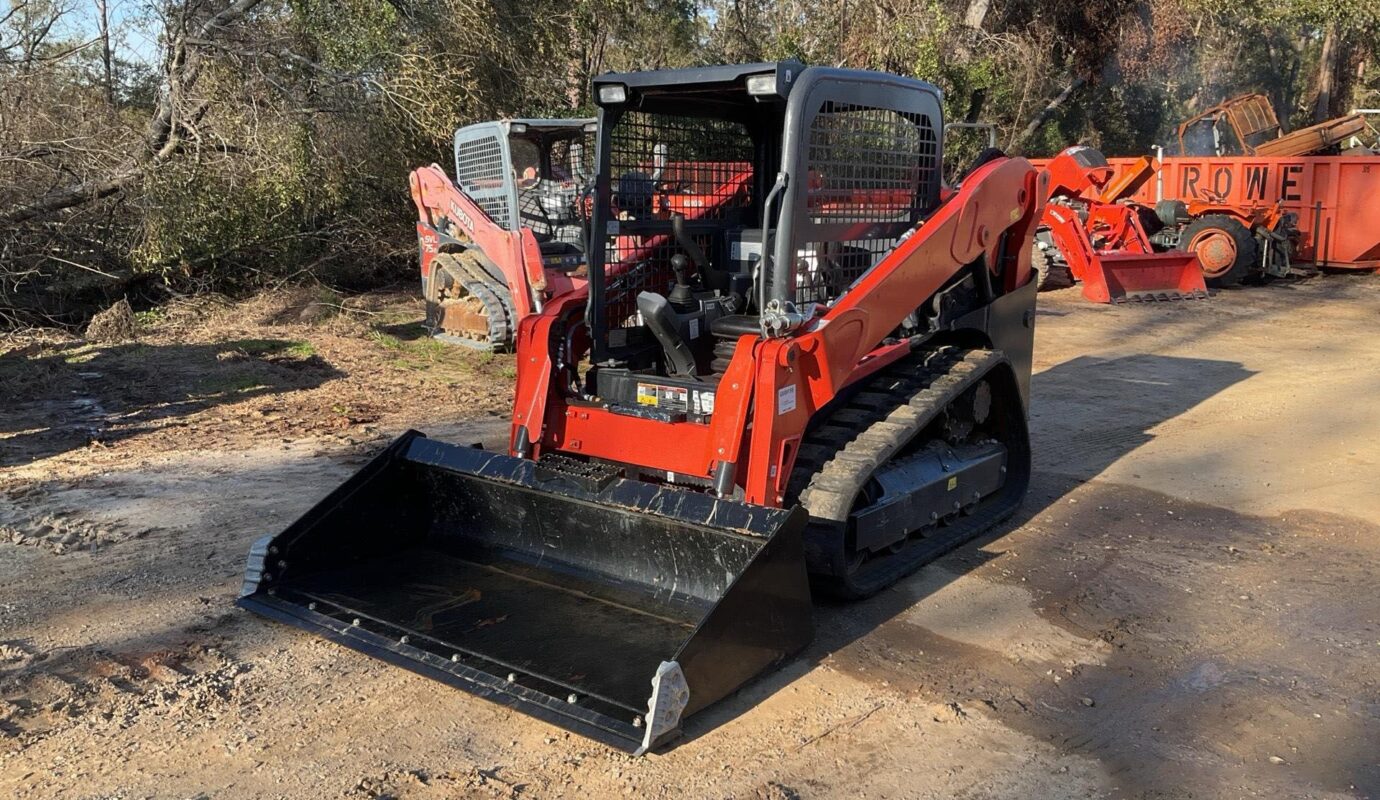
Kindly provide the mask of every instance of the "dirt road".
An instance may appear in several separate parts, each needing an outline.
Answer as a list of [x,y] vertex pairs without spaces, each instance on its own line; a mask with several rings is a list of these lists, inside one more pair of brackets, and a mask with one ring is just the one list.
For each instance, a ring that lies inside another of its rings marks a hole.
[[139,343],[96,347],[58,338],[28,341],[0,356],[0,797],[26,798],[728,797],[1065,798],[1380,797],[1380,492],[1380,371],[1380,278],[1332,278],[1221,294],[1207,302],[1120,308],[1085,305],[1073,290],[1041,295],[1032,412],[1037,471],[1032,493],[1015,521],[866,603],[820,607],[818,640],[800,660],[697,718],[675,750],[636,760],[288,628],[233,610],[245,551],[256,536],[281,528],[398,431],[415,426],[447,440],[501,439],[512,361],[433,346],[416,336],[417,305],[399,295],[358,298],[323,320],[302,299],[177,309],[146,321]]

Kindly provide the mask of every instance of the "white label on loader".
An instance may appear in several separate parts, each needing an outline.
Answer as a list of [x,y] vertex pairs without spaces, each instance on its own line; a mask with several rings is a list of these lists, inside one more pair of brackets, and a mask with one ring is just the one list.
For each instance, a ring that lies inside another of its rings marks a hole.
[[730,259],[736,261],[742,261],[752,259],[760,259],[762,250],[762,244],[760,240],[756,241],[750,241],[738,240],[730,243]]
[[689,339],[695,339],[699,338],[700,329],[699,326],[699,321],[696,317],[689,320]]
[[797,390],[795,385],[789,385],[778,390],[777,412],[779,416],[795,410],[797,406]]

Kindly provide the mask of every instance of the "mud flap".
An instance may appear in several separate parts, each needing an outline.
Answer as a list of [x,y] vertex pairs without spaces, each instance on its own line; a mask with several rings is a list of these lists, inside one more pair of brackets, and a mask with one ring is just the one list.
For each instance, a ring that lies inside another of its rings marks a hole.
[[1098,253],[1090,261],[1086,274],[1081,276],[1083,297],[1093,302],[1106,303],[1141,302],[1208,298],[1208,293],[1201,267],[1195,253],[1165,252],[1149,254],[1117,253]]
[[599,469],[550,468],[532,461],[429,440],[413,430],[402,437],[282,533],[258,540],[251,551],[239,605],[639,755],[675,736],[685,719],[801,649],[813,636],[813,618],[800,537],[806,518],[803,509],[775,510],[613,476]]

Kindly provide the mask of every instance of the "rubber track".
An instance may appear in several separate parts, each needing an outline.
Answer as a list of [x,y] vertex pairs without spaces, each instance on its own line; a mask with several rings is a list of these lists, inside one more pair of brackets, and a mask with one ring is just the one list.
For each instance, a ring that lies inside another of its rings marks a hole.
[[481,283],[474,281],[464,283],[465,288],[484,305],[488,324],[488,343],[475,341],[476,345],[487,345],[488,349],[494,352],[502,352],[512,348],[513,343],[510,319],[511,311],[503,301],[498,289],[494,288],[490,282]]
[[489,327],[487,341],[469,340],[456,336],[452,339],[466,346],[498,352],[509,350],[513,347],[514,324],[513,319],[516,315],[508,296],[507,287],[499,284],[478,264],[467,260],[464,253],[457,254],[445,253],[437,257],[440,267],[452,273],[463,287],[480,301],[485,309]]
[[[788,489],[788,499],[801,502],[812,516],[806,532],[806,548],[816,570],[832,561],[826,546],[839,541],[856,497],[877,468],[888,461],[979,379],[1007,360],[999,351],[947,347],[919,353],[881,372],[802,440]],[[980,509],[980,514],[937,529],[935,535],[915,538],[897,554],[874,556],[866,568],[871,586],[859,592],[824,578],[825,588],[843,596],[864,596],[878,590],[989,527],[1016,508],[1019,496],[1014,501]],[[890,567],[878,562],[892,560]]]

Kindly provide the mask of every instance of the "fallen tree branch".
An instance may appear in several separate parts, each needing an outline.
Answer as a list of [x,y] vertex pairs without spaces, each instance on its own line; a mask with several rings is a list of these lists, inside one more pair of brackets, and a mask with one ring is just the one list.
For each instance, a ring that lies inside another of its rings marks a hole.
[[1042,109],[1032,119],[1015,140],[1017,148],[1025,141],[1035,134],[1051,115],[1080,88],[1087,83],[1087,76],[1081,76],[1076,78],[1069,84]]
[[884,708],[887,704],[883,702],[879,702],[864,713],[841,721],[808,738],[795,747],[795,751],[799,751],[819,740],[841,729],[851,729],[862,723],[880,709]]
[[64,264],[79,268],[96,274],[111,280],[119,281],[124,279],[117,276],[92,267],[49,254],[45,258]]

